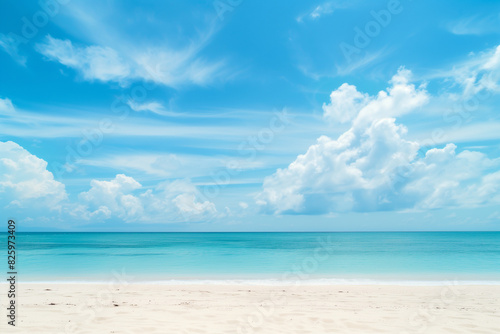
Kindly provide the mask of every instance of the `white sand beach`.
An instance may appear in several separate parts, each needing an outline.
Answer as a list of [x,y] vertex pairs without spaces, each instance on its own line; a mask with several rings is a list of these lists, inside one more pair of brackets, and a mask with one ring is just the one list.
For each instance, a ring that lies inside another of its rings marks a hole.
[[[17,324],[15,328],[8,326],[5,318],[0,324],[0,333],[48,333],[52,334],[73,333],[163,333],[428,333],[500,333],[500,286],[466,286],[462,285],[434,286],[393,286],[383,285],[361,286],[351,285],[303,286],[202,285],[120,284],[72,284],[40,283],[36,284],[19,284]],[[2,299],[2,308],[5,314],[5,299]]]

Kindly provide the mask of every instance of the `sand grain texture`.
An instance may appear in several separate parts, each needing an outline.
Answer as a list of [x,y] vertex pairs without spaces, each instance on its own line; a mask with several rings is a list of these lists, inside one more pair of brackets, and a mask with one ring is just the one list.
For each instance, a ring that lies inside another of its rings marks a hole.
[[[90,333],[94,334],[107,333],[190,333],[371,333],[500,333],[500,286],[304,286],[187,285],[162,285],[132,284],[120,287],[101,284],[52,284],[19,284],[19,296],[18,323],[15,329],[7,325],[4,319],[0,325],[0,333]],[[6,298],[1,300],[4,311]]]

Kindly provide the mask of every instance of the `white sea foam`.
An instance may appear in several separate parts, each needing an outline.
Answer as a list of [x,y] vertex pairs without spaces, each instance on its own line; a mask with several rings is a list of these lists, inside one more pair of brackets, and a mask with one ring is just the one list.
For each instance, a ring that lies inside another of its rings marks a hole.
[[[129,284],[142,284],[173,285],[230,285],[253,286],[306,286],[329,285],[345,286],[354,285],[358,286],[369,285],[384,285],[407,286],[439,286],[462,285],[500,285],[500,280],[426,280],[410,280],[366,279],[348,279],[327,278],[323,279],[288,280],[268,279],[177,279],[155,280],[133,280],[126,283]],[[55,280],[33,281],[26,281],[19,284],[111,284],[112,280],[108,281],[104,280],[83,280]]]

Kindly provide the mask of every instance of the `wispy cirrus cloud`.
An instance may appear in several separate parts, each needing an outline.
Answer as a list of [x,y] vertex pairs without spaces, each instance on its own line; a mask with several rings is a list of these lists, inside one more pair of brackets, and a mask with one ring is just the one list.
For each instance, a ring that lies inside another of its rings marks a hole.
[[496,34],[500,33],[500,14],[499,13],[486,16],[480,16],[476,15],[451,22],[447,24],[447,30],[456,35],[475,35],[492,34]]
[[0,114],[13,114],[15,111],[14,105],[13,105],[11,100],[8,98],[3,98],[5,99],[0,98]]
[[362,70],[370,69],[368,68],[379,63],[390,54],[389,50],[382,49],[373,52],[367,53],[362,57],[360,57],[348,63],[336,64],[327,70],[315,70],[310,64],[300,64],[296,66],[300,71],[304,75],[315,80],[319,80],[325,78],[331,78],[339,76],[345,76],[357,73]]
[[325,3],[321,5],[319,5],[308,15],[313,19],[317,19],[321,17],[323,15],[325,15],[333,13],[334,9],[333,8],[333,4],[331,3]]
[[302,22],[306,19],[313,20],[321,19],[319,18],[332,14],[335,10],[340,9],[347,8],[353,5],[353,1],[348,2],[346,1],[326,1],[315,6],[311,9],[304,13],[298,16],[296,19],[297,22]]
[[152,81],[166,86],[175,87],[188,84],[202,85],[210,83],[220,77],[224,65],[223,61],[213,63],[205,61],[197,56],[196,48],[189,47],[185,49],[173,51],[162,48],[153,47],[144,51],[140,50],[131,50],[125,54],[121,54],[112,47],[95,45],[75,45],[72,41],[58,39],[48,35],[43,42],[36,44],[36,50],[52,61],[58,62],[77,71],[84,80],[107,82],[115,82],[125,86],[135,80]]
[[459,94],[462,94],[462,99],[465,99],[478,93],[484,90],[498,92],[500,91],[500,45],[477,54],[471,54],[470,58],[453,66],[451,69],[447,69],[443,71],[435,71],[430,75],[424,77],[427,79],[438,78],[448,80],[451,84],[460,88]]
[[126,102],[128,105],[133,111],[140,112],[148,111],[158,115],[165,116],[169,116],[173,117],[177,116],[181,116],[182,114],[177,113],[169,111],[164,107],[164,105],[158,102],[154,101],[142,103],[137,102],[133,100],[130,100]]
[[367,68],[375,64],[376,64],[389,55],[391,51],[384,48],[384,49],[374,51],[365,53],[362,57],[357,57],[350,62],[347,62],[343,64],[336,64],[336,71],[338,75],[348,75],[359,71]]
[[45,41],[36,45],[36,49],[50,60],[56,61],[66,66],[74,69],[80,72],[85,80],[97,80],[105,82],[112,81],[122,83],[133,75],[131,67],[124,58],[118,55],[116,51],[110,47],[92,46],[83,47],[74,45],[70,40],[60,40],[47,35]]
[[0,33],[0,49],[2,49],[8,54],[18,63],[23,66],[25,66],[27,61],[26,57],[20,54],[18,48],[19,42],[15,40],[15,38],[11,36]]
[[[114,82],[124,86],[134,81],[149,81],[157,84],[175,88],[191,85],[202,86],[231,79],[235,74],[228,66],[226,59],[222,56],[207,55],[205,51],[219,30],[221,23],[217,20],[212,10],[201,16],[187,14],[185,20],[176,18],[166,21],[160,18],[172,14],[164,12],[168,6],[154,5],[148,10],[134,4],[113,3],[103,7],[98,1],[88,1],[83,3],[73,4],[55,23],[70,37],[58,38],[52,33],[35,46],[36,50],[50,60],[76,70],[83,79],[89,81]],[[141,11],[143,15],[138,15],[126,22],[116,19],[119,14],[128,15],[131,10]]]

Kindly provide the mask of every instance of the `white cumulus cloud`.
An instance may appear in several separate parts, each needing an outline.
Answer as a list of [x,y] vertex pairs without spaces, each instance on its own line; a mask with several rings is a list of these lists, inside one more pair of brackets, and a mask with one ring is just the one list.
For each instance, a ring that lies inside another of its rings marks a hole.
[[50,210],[57,210],[61,208],[62,203],[67,197],[64,185],[54,179],[53,174],[47,170],[47,162],[33,155],[19,145],[10,141],[5,142],[0,142],[0,202],[2,207],[19,208],[27,208],[31,209],[44,208]]
[[127,222],[158,223],[174,223],[205,221],[219,216],[215,205],[204,197],[198,189],[188,180],[181,179],[169,182],[161,182],[151,189],[145,187],[133,178],[120,173],[110,180],[91,180],[89,190],[80,193],[77,198],[69,198],[63,183],[55,180],[53,174],[47,170],[47,162],[35,156],[16,143],[9,141],[0,143],[0,207],[8,209],[11,215],[26,216],[37,221],[52,221],[65,222],[69,224],[92,222],[104,222],[110,219]]
[[290,165],[265,179],[262,192],[258,195],[257,202],[266,212],[277,213],[323,214],[332,212],[424,209],[457,206],[475,206],[500,202],[498,187],[500,161],[490,159],[482,153],[469,151],[457,152],[454,144],[428,150],[423,156],[419,153],[422,149],[418,143],[406,139],[407,128],[397,123],[395,117],[409,113],[425,105],[429,98],[424,87],[416,88],[410,81],[410,71],[401,68],[392,79],[388,88],[374,96],[360,93],[354,86],[344,84],[331,94],[331,103],[324,106],[325,118],[344,122],[351,119],[351,128],[336,139],[322,136]]
[[203,200],[201,194],[193,184],[186,180],[179,180],[160,184],[153,189],[145,189],[141,184],[131,177],[119,173],[115,178],[109,181],[92,180],[90,190],[79,194],[79,204],[72,212],[74,216],[81,216],[87,219],[93,219],[97,218],[104,220],[111,218],[117,218],[127,222],[138,222],[161,223],[197,221],[213,217],[217,212],[214,204],[207,200]]
[[109,181],[92,180],[90,184],[91,186],[90,190],[79,195],[79,202],[95,208],[91,215],[97,212],[103,212],[107,213],[106,217],[112,214],[119,218],[127,220],[133,220],[140,216],[143,211],[142,204],[138,198],[132,195],[133,191],[141,188],[142,186],[132,178],[119,173],[113,180]]
[[357,116],[359,110],[365,106],[369,101],[368,95],[358,92],[355,86],[344,83],[336,90],[331,93],[330,98],[330,104],[323,104],[324,117],[332,121],[343,123],[351,121]]

